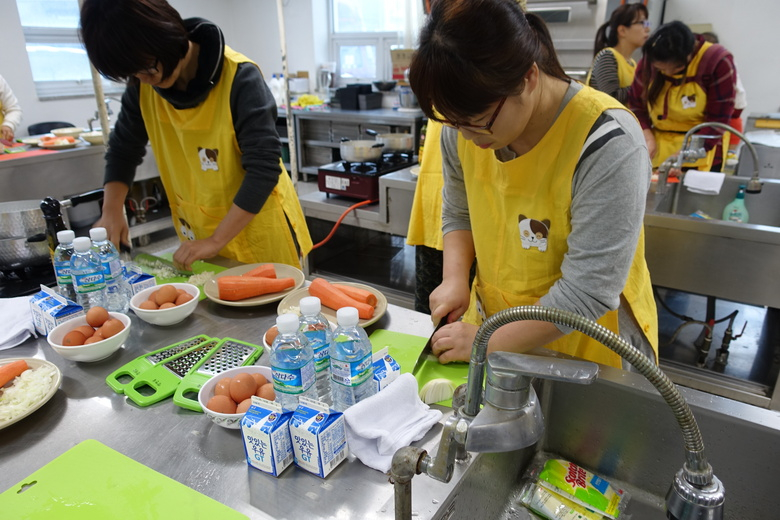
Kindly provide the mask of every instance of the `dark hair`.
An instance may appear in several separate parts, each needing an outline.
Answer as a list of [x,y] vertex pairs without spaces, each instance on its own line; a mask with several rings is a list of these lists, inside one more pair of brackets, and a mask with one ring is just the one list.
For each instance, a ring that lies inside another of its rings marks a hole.
[[103,76],[114,81],[126,81],[135,74],[151,66],[157,61],[161,66],[164,79],[170,76],[189,49],[188,36],[180,14],[164,0],[84,0],[80,15],[80,35],[92,63]]
[[648,17],[648,11],[645,5],[640,3],[622,4],[614,10],[611,15],[609,20],[599,27],[596,34],[594,46],[594,56],[607,47],[615,47],[618,43],[618,28],[621,26],[629,27],[636,22],[639,14],[643,14],[646,20]]
[[653,63],[666,63],[674,65],[683,66],[687,64],[690,56],[693,52],[696,44],[696,39],[692,31],[683,22],[673,21],[659,27],[648,39],[643,46],[643,66],[641,71],[643,82],[646,87],[646,101],[652,104],[660,93],[665,81],[661,74],[654,69]]
[[569,79],[557,59],[550,35],[543,21],[536,15],[524,13],[514,0],[450,0],[433,2],[430,16],[421,32],[419,46],[413,56],[410,68],[410,82],[421,108],[430,119],[439,120],[434,110],[452,120],[466,120],[485,111],[493,103],[504,97],[522,92],[524,78],[535,62],[545,74],[565,80]]

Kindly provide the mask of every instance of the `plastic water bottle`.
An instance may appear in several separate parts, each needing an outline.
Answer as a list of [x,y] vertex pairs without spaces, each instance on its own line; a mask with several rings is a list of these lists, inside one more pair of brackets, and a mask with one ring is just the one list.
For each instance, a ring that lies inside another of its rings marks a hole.
[[297,315],[290,313],[286,313],[277,317],[276,322],[278,333],[271,346],[270,363],[272,371],[273,384],[277,402],[287,409],[294,410],[298,407],[298,397],[303,396],[318,400],[315,379],[315,371],[313,351],[307,339],[299,330],[299,319]]
[[90,229],[89,233],[93,244],[92,249],[98,256],[101,262],[107,291],[107,310],[114,312],[127,313],[129,306],[130,294],[130,290],[123,276],[121,263],[118,252],[112,242],[107,239],[107,232],[105,228],[100,227]]
[[330,323],[321,313],[321,300],[316,297],[305,297],[300,300],[299,305],[301,313],[299,330],[307,337],[314,353],[317,392],[320,400],[331,406],[332,400],[330,384],[330,362],[329,349],[332,338]]
[[53,259],[53,265],[59,294],[75,302],[76,296],[71,275],[71,259],[74,253],[74,249],[73,242],[75,238],[75,233],[71,230],[63,230],[56,233],[58,244],[55,249]]
[[73,240],[74,253],[71,259],[71,275],[76,296],[77,303],[87,310],[97,306],[107,308],[106,286],[104,278],[102,265],[98,256],[91,248],[92,242],[89,237],[78,237]]
[[372,346],[364,329],[358,325],[359,318],[357,309],[353,307],[343,307],[337,311],[337,317],[338,325],[334,332],[329,351],[331,359],[331,389],[334,409],[341,412],[345,411],[348,407],[370,397],[376,393],[376,385],[373,379]]

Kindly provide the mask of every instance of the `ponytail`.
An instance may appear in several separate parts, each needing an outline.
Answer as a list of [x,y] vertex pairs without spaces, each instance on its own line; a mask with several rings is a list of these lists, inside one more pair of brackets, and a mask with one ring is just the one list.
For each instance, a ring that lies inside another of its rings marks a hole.
[[528,23],[535,34],[539,43],[540,58],[537,64],[543,72],[553,77],[566,81],[570,79],[562,67],[558,59],[551,36],[547,27],[542,18],[533,13],[528,12],[524,14]]
[[[605,22],[607,23],[602,24],[597,31],[594,44],[594,56],[596,56],[599,52],[605,48],[610,47],[614,47],[617,43],[617,41],[613,42],[607,37],[607,33],[610,27],[610,22]],[[615,31],[610,31],[610,36],[612,36],[615,41],[616,37]]]

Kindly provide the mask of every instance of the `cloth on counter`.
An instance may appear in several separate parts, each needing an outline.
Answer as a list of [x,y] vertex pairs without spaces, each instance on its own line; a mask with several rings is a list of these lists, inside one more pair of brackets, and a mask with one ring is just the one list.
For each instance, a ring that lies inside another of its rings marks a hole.
[[5,325],[0,330],[0,350],[8,349],[16,346],[22,343],[31,336],[36,337],[35,330],[29,303],[29,297],[17,297],[15,298],[6,298],[0,299],[0,315]]
[[390,469],[393,455],[400,448],[408,446],[413,442],[422,438],[442,417],[442,412],[432,409],[421,401],[418,395],[417,381],[411,373],[401,375],[392,383],[380,392],[369,398],[348,408],[344,413],[348,446],[351,452],[367,466],[386,473]]
[[689,191],[695,193],[713,195],[718,195],[723,184],[725,177],[725,173],[693,170],[690,170],[685,173],[683,183]]

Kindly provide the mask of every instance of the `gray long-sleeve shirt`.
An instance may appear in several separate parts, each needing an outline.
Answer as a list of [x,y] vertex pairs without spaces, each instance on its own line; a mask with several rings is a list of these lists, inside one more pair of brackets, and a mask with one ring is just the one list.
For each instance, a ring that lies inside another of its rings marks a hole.
[[[625,285],[642,225],[647,192],[651,175],[651,165],[641,128],[632,114],[626,110],[609,109],[594,124],[584,145],[572,180],[571,233],[567,239],[568,250],[561,266],[562,276],[540,300],[542,305],[568,310],[593,319],[599,319],[606,311],[618,309],[621,304],[620,295]],[[443,157],[443,233],[471,229],[463,172],[457,151],[458,130],[444,126],[441,142]],[[557,114],[583,86],[572,81]],[[504,148],[495,152],[498,161],[509,161],[517,156],[510,149]],[[572,330],[559,327],[565,334]]]

